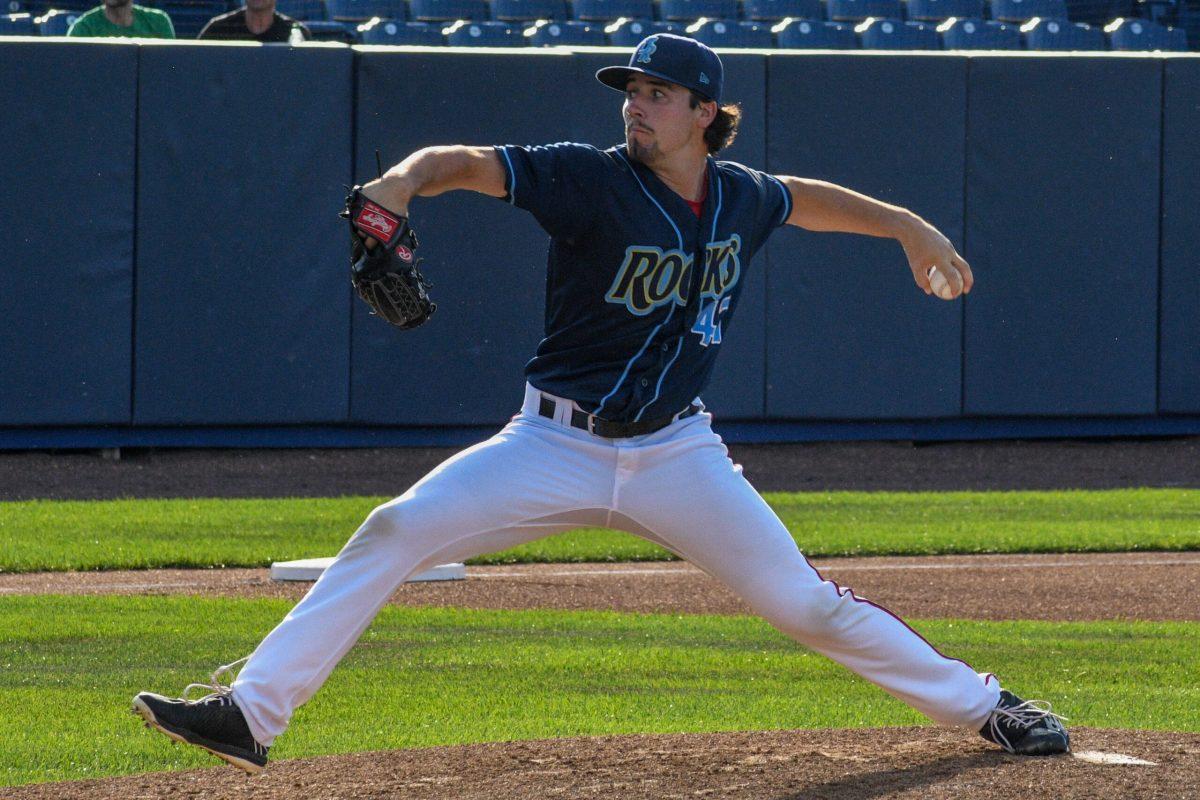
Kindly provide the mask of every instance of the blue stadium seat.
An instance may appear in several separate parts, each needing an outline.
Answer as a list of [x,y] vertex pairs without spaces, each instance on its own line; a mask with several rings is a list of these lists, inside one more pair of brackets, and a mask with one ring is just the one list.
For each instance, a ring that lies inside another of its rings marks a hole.
[[358,35],[354,25],[337,21],[325,20],[310,20],[304,22],[305,27],[309,30],[311,41],[325,41],[340,42],[348,44],[358,44]]
[[1167,27],[1169,39],[1169,50],[1173,52],[1184,52],[1189,50],[1189,38],[1187,30],[1181,27]]
[[12,14],[27,13],[29,11],[21,0],[7,0],[7,2],[0,3],[4,15]]
[[614,21],[622,18],[638,20],[651,20],[654,16],[654,8],[652,0],[574,0],[573,4],[574,18],[584,21]]
[[526,42],[521,29],[513,24],[496,21],[471,22],[460,20],[443,30],[448,45],[460,47],[524,47]]
[[182,39],[195,38],[208,22],[214,17],[225,13],[230,10],[224,2],[187,2],[163,4],[158,7],[170,16],[177,38]]
[[694,21],[701,18],[720,19],[737,19],[739,12],[737,0],[661,0],[660,9],[662,19],[672,21]]
[[1108,49],[1107,40],[1102,30],[1083,23],[1073,23],[1066,21],[1034,18],[1021,26],[1020,31],[1024,37],[1026,49],[1042,51],[1104,51]]
[[707,20],[688,26],[687,31],[689,36],[713,48],[749,48],[770,49],[774,48],[774,37],[768,24],[753,21],[741,22],[737,20]]
[[411,0],[411,19],[418,21],[435,21],[452,22],[458,20],[470,20],[483,21],[489,18],[488,8],[484,0]]
[[990,0],[991,18],[998,21],[1009,22],[1024,22],[1035,17],[1046,19],[1068,19],[1068,11],[1065,0]]
[[31,14],[25,13],[16,13],[12,14],[0,15],[0,36],[31,36],[38,35],[38,29]]
[[1082,22],[1102,27],[1110,21],[1119,17],[1134,17],[1134,0],[1066,0],[1069,20],[1076,22]]
[[790,20],[779,23],[771,29],[775,33],[778,47],[784,49],[819,49],[846,50],[859,48],[858,38],[852,26],[844,23],[801,20]]
[[29,3],[26,10],[36,16],[43,16],[51,10],[76,12],[76,17],[100,4],[91,0],[41,0],[40,2]]
[[945,21],[936,28],[941,37],[944,50],[1022,50],[1021,32],[1018,27],[1000,22],[978,18],[952,18]]
[[899,0],[828,0],[827,9],[829,19],[835,21],[846,21],[859,22],[870,17],[896,19],[902,18],[903,11]]
[[907,0],[906,5],[907,19],[911,20],[939,22],[953,17],[962,18],[982,18],[984,14],[984,0]]
[[565,0],[492,0],[492,18],[496,20],[511,21],[559,20],[570,19]]
[[42,16],[35,19],[39,34],[43,36],[65,36],[70,26],[81,14],[77,11],[70,11],[51,9]]
[[1180,9],[1179,17],[1176,22],[1176,26],[1183,30],[1192,50],[1200,50],[1200,5],[1192,8],[1186,8]]
[[786,18],[819,20],[824,18],[824,9],[820,0],[746,0],[744,7],[744,15],[748,20],[780,21]]
[[380,19],[376,18],[357,27],[360,41],[364,44],[403,46],[440,46],[445,43],[440,25],[420,22],[409,22]]
[[863,49],[878,50],[942,50],[940,39],[935,28],[925,23],[904,21],[899,19],[869,18],[856,26],[855,31],[861,38]]
[[608,40],[601,25],[579,21],[556,22],[556,21],[538,23],[534,28],[525,31],[525,35],[530,45],[539,47],[562,46],[608,46]]
[[1145,20],[1118,18],[1103,28],[1108,37],[1110,48],[1115,51],[1172,51],[1187,50],[1186,36],[1180,36],[1182,29],[1173,29]]
[[393,21],[405,21],[408,17],[408,8],[405,0],[327,0],[330,17],[335,20],[354,21],[366,21],[376,18]]
[[96,3],[90,5],[84,0],[79,0],[73,4],[57,2],[53,0],[19,0],[24,7],[10,13],[29,12],[35,20],[35,25],[38,17],[42,16],[50,10],[74,10],[81,14],[85,11],[100,4]]
[[673,33],[685,35],[683,27],[677,23],[659,22],[646,19],[623,19],[606,26],[605,31],[609,39],[609,45],[617,47],[634,47],[647,37],[656,33]]
[[1134,16],[1167,25],[1176,20],[1182,3],[1177,0],[1136,0]]
[[330,20],[323,0],[276,0],[276,10],[280,13],[301,21],[316,20]]

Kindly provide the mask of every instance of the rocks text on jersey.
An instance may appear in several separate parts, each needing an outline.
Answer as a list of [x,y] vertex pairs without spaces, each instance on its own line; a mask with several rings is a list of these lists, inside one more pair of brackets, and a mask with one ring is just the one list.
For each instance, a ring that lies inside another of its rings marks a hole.
[[[624,259],[605,298],[607,302],[626,305],[629,312],[637,316],[644,316],[654,309],[670,302],[685,307],[690,286],[690,278],[693,256],[678,249],[663,250],[657,247],[633,245],[627,248]],[[705,273],[701,288],[701,298],[719,298],[728,289],[736,284],[740,276],[740,237],[734,233],[728,240],[709,243],[706,248]]]

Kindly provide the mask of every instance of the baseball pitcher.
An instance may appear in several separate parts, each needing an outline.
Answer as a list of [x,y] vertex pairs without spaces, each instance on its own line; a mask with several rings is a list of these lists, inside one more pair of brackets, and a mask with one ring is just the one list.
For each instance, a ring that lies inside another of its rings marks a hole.
[[603,150],[571,142],[544,146],[430,147],[412,154],[377,180],[353,190],[342,211],[351,229],[353,281],[361,297],[385,320],[403,329],[423,323],[434,311],[407,216],[414,198],[470,189],[530,212],[549,236],[545,336],[527,366],[521,411],[495,436],[450,458],[399,497],[373,510],[313,588],[252,653],[229,686],[221,680],[235,665],[218,670],[197,701],[141,692],[134,700],[135,713],[173,739],[197,745],[252,773],[265,767],[269,746],[284,732],[294,711],[315,693],[400,584],[417,572],[586,525],[621,529],[661,545],[731,587],[752,609],[789,637],[843,665],[940,724],[967,727],[1014,754],[1054,754],[1069,750],[1068,733],[1047,705],[1002,691],[998,678],[942,653],[889,611],[820,576],[778,518],[732,462],[701,398],[722,345],[731,335],[744,281],[766,239],[782,225],[894,238],[901,244],[916,286],[950,300],[972,290],[973,272],[946,237],[918,215],[826,182],[769,174],[714,156],[736,136],[741,110],[722,102],[723,66],[715,52],[691,39],[660,33],[641,42],[627,64],[599,70],[598,81],[623,94],[624,144]]

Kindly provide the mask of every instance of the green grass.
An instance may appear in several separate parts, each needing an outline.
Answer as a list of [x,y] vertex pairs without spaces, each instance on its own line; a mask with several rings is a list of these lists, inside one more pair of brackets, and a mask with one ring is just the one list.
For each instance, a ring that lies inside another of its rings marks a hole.
[[[765,495],[805,551],[813,556],[1073,551],[1200,550],[1200,490],[1134,489],[1106,491],[911,493],[770,493]],[[264,566],[275,560],[334,554],[374,506],[388,498],[351,497],[327,499],[241,499],[0,502],[0,571],[231,566]],[[662,549],[623,533],[588,528],[477,559],[476,563],[659,560],[671,557]]]
[[[388,607],[311,703],[298,711],[291,730],[275,744],[274,758],[453,743],[599,734],[918,724],[919,715],[831,662],[802,650],[757,619],[741,617],[641,615],[591,612],[502,612]],[[127,709],[132,695],[144,688],[173,694],[225,662],[247,653],[290,607],[289,602],[165,597],[32,597],[0,597],[0,711],[0,785],[211,765],[213,760],[142,729]],[[963,622],[942,620],[914,625],[944,651],[999,674],[1015,690],[1051,700],[1078,725],[1200,731],[1200,623],[1126,623]]]

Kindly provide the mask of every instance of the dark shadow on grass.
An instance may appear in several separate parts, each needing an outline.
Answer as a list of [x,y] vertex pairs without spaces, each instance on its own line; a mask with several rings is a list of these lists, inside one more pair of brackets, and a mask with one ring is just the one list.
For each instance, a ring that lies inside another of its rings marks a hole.
[[972,752],[964,754],[944,756],[932,761],[904,768],[893,767],[845,776],[803,788],[799,791],[774,796],[772,800],[816,800],[823,798],[842,800],[870,800],[892,796],[897,793],[935,785],[971,769],[993,767],[1005,757],[1000,752]]

